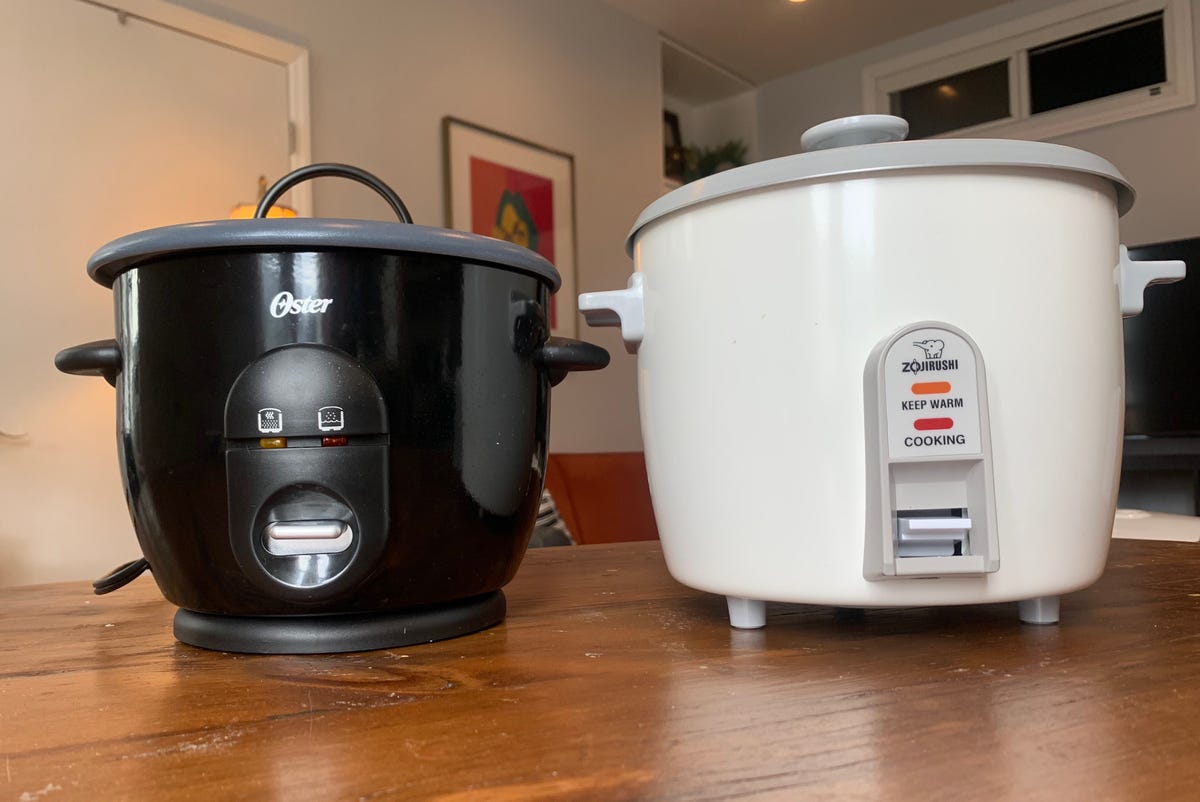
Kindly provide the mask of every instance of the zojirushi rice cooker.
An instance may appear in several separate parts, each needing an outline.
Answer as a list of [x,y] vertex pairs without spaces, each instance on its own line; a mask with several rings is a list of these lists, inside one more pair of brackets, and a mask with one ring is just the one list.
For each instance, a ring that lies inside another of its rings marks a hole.
[[1133,204],[1134,191],[1111,163],[1078,149],[1036,142],[989,140],[903,141],[908,125],[898,118],[872,115],[828,122],[804,133],[803,153],[723,172],[679,189],[652,203],[636,221],[626,243],[636,269],[625,290],[583,294],[578,303],[591,325],[617,325],[639,362],[640,415],[653,504],[668,570],[683,584],[726,596],[735,627],[762,627],[765,600],[854,607],[918,606],[1017,601],[1023,621],[1057,622],[1060,596],[1093,583],[1103,571],[1113,524],[1124,414],[1121,318],[1141,312],[1144,286],[1183,277],[1182,262],[1132,262],[1118,240],[1118,218]]
[[[549,261],[518,245],[466,233],[414,225],[401,200],[375,177],[346,165],[313,165],[283,177],[262,199],[255,219],[198,223],[142,231],[107,244],[90,259],[88,273],[114,294],[116,338],[64,350],[55,361],[64,372],[102,375],[115,385],[119,453],[128,505],[144,557],[98,583],[98,591],[112,590],[149,566],[164,595],[178,607],[174,634],[189,644],[242,652],[328,652],[388,647],[461,635],[497,623],[506,612],[501,587],[515,575],[537,516],[545,469],[550,390],[569,371],[603,367],[609,355],[594,345],[549,336],[548,307],[561,278]],[[386,198],[402,222],[320,219],[264,219],[275,200],[296,182],[328,174],[367,183]]]

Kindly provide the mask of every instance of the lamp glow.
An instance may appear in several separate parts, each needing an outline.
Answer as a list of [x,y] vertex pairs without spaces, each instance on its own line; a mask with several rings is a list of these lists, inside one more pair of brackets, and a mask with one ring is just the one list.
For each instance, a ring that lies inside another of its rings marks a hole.
[[[241,203],[234,206],[229,213],[229,219],[250,219],[254,217],[258,202],[254,203]],[[291,207],[277,203],[268,210],[266,218],[292,218],[297,217],[297,212]],[[261,175],[258,179],[258,196],[260,200],[266,194],[267,186],[266,177]]]

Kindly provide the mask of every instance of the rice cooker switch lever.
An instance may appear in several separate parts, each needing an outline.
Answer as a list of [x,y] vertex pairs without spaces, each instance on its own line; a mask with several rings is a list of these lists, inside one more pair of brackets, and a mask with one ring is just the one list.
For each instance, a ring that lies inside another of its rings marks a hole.
[[964,538],[971,527],[971,519],[963,517],[933,518],[911,518],[903,517],[898,520],[900,541],[923,540],[960,540]]
[[353,531],[350,525],[341,520],[306,520],[304,521],[274,521],[264,527],[265,547],[268,552],[274,555],[330,554],[343,552],[352,545]]
[[897,516],[897,532],[896,553],[897,557],[940,556],[961,556],[968,547],[971,527],[971,519],[967,517],[912,517],[902,513]]

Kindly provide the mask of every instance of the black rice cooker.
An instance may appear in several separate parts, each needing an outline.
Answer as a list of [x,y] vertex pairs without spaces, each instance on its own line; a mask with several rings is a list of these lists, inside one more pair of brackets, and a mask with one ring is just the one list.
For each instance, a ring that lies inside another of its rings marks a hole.
[[[117,239],[91,257],[87,273],[114,293],[116,339],[75,346],[56,355],[62,372],[103,376],[115,385],[119,452],[127,502],[144,557],[96,583],[98,593],[117,588],[149,566],[163,594],[176,605],[175,636],[189,644],[231,651],[311,653],[384,648],[466,634],[501,621],[506,607],[500,588],[512,578],[526,548],[538,509],[546,461],[550,391],[569,371],[602,368],[609,355],[596,345],[548,336],[547,308],[561,278],[548,260],[515,244],[456,231],[414,225],[400,198],[374,176],[352,167],[326,164],[297,169],[268,190],[253,218],[157,228]],[[325,175],[345,176],[371,186],[386,198],[403,222],[264,217],[275,200],[298,181]]]

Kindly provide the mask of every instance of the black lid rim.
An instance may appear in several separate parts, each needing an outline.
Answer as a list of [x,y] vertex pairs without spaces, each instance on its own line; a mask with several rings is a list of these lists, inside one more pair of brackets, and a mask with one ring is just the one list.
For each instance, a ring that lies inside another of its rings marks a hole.
[[97,250],[89,260],[86,272],[99,284],[110,288],[118,275],[133,268],[146,266],[163,257],[223,250],[285,251],[353,249],[446,256],[530,274],[549,284],[552,293],[561,287],[561,277],[554,265],[536,252],[510,242],[461,231],[393,222],[315,218],[223,220],[176,225],[146,230],[116,239]]

